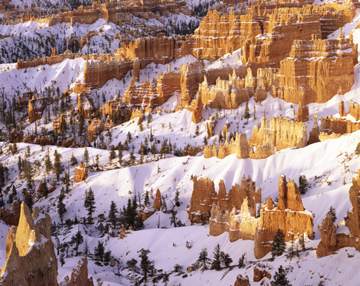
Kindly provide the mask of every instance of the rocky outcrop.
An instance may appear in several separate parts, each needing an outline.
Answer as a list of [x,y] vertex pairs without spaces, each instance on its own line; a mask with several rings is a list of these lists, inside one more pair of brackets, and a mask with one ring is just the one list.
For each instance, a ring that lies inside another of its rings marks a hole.
[[208,145],[204,146],[204,157],[207,158],[216,157],[221,159],[224,158],[229,155],[234,154],[239,158],[249,158],[250,147],[249,147],[246,136],[245,134],[241,134],[237,133],[234,138],[232,138],[229,140],[226,138],[225,142],[218,145]]
[[249,144],[252,149],[250,155],[251,158],[266,158],[278,150],[289,148],[300,148],[306,146],[308,140],[306,126],[303,122],[299,122],[282,117],[272,118],[268,120],[264,117],[261,122],[260,126],[254,127],[252,134],[249,140]]
[[133,80],[127,90],[125,91],[123,99],[124,99],[124,103],[143,107],[141,108],[151,107],[155,107],[160,105],[166,102],[176,91],[180,91],[180,74],[172,72],[164,73],[158,77],[156,81],[151,82],[147,81],[140,85],[136,85],[135,81]]
[[336,234],[337,228],[335,224],[334,223],[333,216],[329,214],[328,213],[322,222],[319,226],[320,236],[320,242],[318,246],[317,245],[316,253],[318,257],[321,257],[329,255],[333,253],[337,248],[337,243]]
[[327,117],[323,117],[325,118],[321,118],[320,135],[320,140],[322,141],[330,137],[331,138],[337,137],[344,134],[349,133],[356,132],[354,131],[360,130],[360,122],[354,122],[343,118]]
[[11,227],[8,234],[6,244],[6,256],[5,263],[0,274],[0,279],[1,285],[8,286],[18,285],[27,286],[37,285],[42,286],[57,285],[57,260],[54,251],[54,247],[51,238],[51,221],[49,215],[41,215],[36,209],[32,216],[26,204],[21,203],[19,223],[17,227]]
[[156,192],[155,198],[153,204],[153,208],[158,211],[161,209],[162,203],[162,199],[160,190],[158,189]]
[[238,275],[235,282],[234,286],[250,286],[249,279],[247,276]]
[[352,185],[349,191],[350,202],[352,206],[352,210],[348,212],[347,217],[345,217],[345,224],[348,228],[350,233],[349,234],[341,233],[337,233],[337,226],[335,223],[334,217],[332,213],[327,213],[323,221],[319,226],[320,234],[320,242],[317,247],[316,252],[318,257],[323,257],[332,254],[337,250],[344,247],[353,247],[359,251],[360,251],[360,202],[360,170],[357,175],[353,179]]
[[189,208],[188,211],[189,216],[189,220],[193,223],[203,223],[207,222],[210,216],[211,207],[213,203],[216,199],[217,194],[215,190],[214,182],[208,178],[201,178],[193,177],[193,190]]
[[[304,209],[299,191],[293,180],[287,180],[283,175],[279,180],[278,193],[279,191],[278,202],[277,206],[270,197],[260,208],[261,198],[260,191],[256,190],[255,183],[248,179],[243,179],[240,185],[236,185],[227,193],[223,181],[220,181],[218,194],[215,190],[213,182],[208,179],[194,179],[194,186],[189,213],[189,219],[194,223],[205,222],[209,217],[209,230],[210,235],[219,235],[225,232],[229,232],[229,241],[235,241],[239,239],[247,239],[254,240],[254,252],[256,257],[260,258],[266,255],[271,249],[271,243],[278,230],[283,232],[287,241],[291,240],[301,235],[305,235],[311,239],[313,236],[313,215]],[[211,206],[210,219],[209,210]]]
[[74,173],[74,182],[76,183],[81,182],[87,179],[88,175],[88,171],[86,165],[82,162],[81,161],[80,165],[75,168]]
[[77,265],[73,270],[70,276],[71,277],[66,276],[63,283],[61,283],[61,286],[92,286],[94,285],[92,280],[93,279],[88,277],[88,262],[86,257],[80,259]]
[[352,44],[350,40],[342,38],[338,39],[324,40],[314,37],[310,40],[294,40],[289,57],[283,59],[280,63],[280,69],[278,74],[279,80],[279,87],[276,93],[277,96],[289,102],[306,104],[314,102],[325,102],[331,99],[334,95],[344,93],[350,90],[354,82],[354,58],[357,58],[356,53],[357,49]]
[[17,200],[10,205],[4,206],[0,208],[0,219],[8,225],[12,225],[15,226],[18,224],[20,212],[20,204]]
[[253,281],[256,282],[260,282],[263,278],[267,277],[265,278],[271,279],[272,276],[266,268],[262,266],[258,265],[256,265],[253,270]]

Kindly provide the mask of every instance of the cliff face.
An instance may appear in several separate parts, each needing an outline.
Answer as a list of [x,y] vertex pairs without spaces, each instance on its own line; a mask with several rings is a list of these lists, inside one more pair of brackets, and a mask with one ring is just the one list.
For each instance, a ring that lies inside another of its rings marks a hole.
[[0,277],[1,285],[7,286],[20,285],[26,286],[37,285],[42,286],[57,285],[57,260],[54,251],[54,247],[51,238],[51,221],[49,216],[40,216],[35,209],[32,217],[27,206],[23,202],[20,211],[20,216],[18,226],[10,228],[7,238],[6,247],[6,259],[5,264],[1,270]]
[[306,127],[305,123],[295,121],[280,117],[276,118],[272,118],[269,120],[263,118],[259,127],[255,127],[249,140],[249,144],[253,149],[249,157],[256,158],[265,158],[271,155],[277,150],[288,148],[300,148],[306,146],[307,142],[307,134]]
[[352,47],[351,41],[343,38],[336,40],[322,40],[315,37],[310,40],[294,40],[289,57],[285,58],[280,62],[279,79],[279,87],[277,91],[277,96],[289,102],[306,104],[314,102],[326,102],[338,93],[342,94],[350,90],[354,82],[354,61],[356,49]]
[[[227,14],[221,14],[216,11],[210,11],[200,24],[193,37],[193,53],[197,58],[212,60],[218,58],[227,53],[232,52],[240,48],[244,49],[243,60],[244,63],[260,65],[269,64],[278,67],[280,60],[290,52],[292,41],[295,39],[310,39],[312,34],[316,34],[323,37],[342,26],[354,16],[352,8],[345,5],[320,5],[322,6],[305,5],[306,3],[297,3],[285,2],[280,4],[274,5],[264,2],[250,7],[242,14],[231,11]],[[263,37],[255,37],[259,35],[263,35]]]

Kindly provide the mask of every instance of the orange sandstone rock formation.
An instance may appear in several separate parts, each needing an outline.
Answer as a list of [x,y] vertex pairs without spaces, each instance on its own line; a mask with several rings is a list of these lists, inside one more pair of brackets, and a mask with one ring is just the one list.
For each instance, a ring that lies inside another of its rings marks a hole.
[[85,180],[86,180],[87,176],[88,176],[88,172],[87,168],[83,162],[81,162],[80,165],[75,168],[74,175],[74,182],[79,183],[77,182],[81,182]]
[[[206,207],[205,212],[208,211],[210,203],[213,203],[211,210],[209,222],[209,233],[212,235],[219,235],[228,231],[230,241],[234,241],[240,239],[249,239],[254,240],[254,251],[257,258],[265,256],[271,249],[271,242],[279,229],[285,234],[285,239],[290,240],[304,234],[311,238],[313,237],[313,221],[312,214],[304,210],[299,191],[295,183],[291,180],[287,181],[285,177],[280,177],[279,182],[279,201],[277,207],[270,197],[260,209],[260,214],[257,213],[257,204],[261,202],[259,192],[255,191],[255,185],[253,182],[244,184],[243,180],[235,197],[232,189],[228,195],[220,182],[218,195],[214,194],[208,193],[206,197]],[[194,205],[190,210],[201,212],[199,207],[195,208]],[[199,196],[198,192],[194,187],[194,192],[195,196]],[[201,199],[197,205],[203,206]]]
[[94,285],[92,280],[93,279],[88,277],[88,262],[86,257],[85,257],[80,260],[79,261],[77,265],[73,270],[70,277],[66,276],[65,279],[64,286],[92,286]]
[[349,234],[337,233],[337,227],[335,224],[333,216],[329,213],[325,216],[323,222],[319,225],[320,235],[320,242],[317,247],[316,252],[318,257],[326,256],[331,254],[335,251],[341,248],[346,247],[353,247],[359,251],[360,251],[360,215],[359,217],[360,209],[360,170],[357,175],[353,179],[352,185],[349,191],[349,196],[352,207],[352,210],[348,212],[347,216],[345,219],[345,224],[348,228],[350,232]]
[[26,286],[37,285],[41,286],[58,285],[57,280],[57,260],[54,251],[54,247],[51,238],[51,221],[49,215],[40,215],[36,209],[32,216],[26,204],[22,203],[21,205],[19,222],[17,227],[11,227],[7,236],[6,249],[6,257],[5,264],[1,270],[0,275],[0,279],[1,285],[7,286],[20,285]]

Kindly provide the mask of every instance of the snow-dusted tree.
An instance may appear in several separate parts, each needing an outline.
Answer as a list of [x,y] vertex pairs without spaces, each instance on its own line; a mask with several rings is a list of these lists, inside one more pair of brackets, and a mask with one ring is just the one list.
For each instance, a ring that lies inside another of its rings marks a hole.
[[215,247],[213,254],[213,258],[211,266],[211,269],[220,270],[221,268],[221,253],[220,246],[218,243]]
[[291,286],[290,282],[289,281],[286,276],[286,272],[282,266],[281,264],[276,273],[275,273],[273,281],[271,281],[271,286]]
[[111,225],[113,229],[116,229],[117,225],[118,217],[117,218],[118,212],[116,205],[114,201],[111,201],[110,208],[108,216],[108,221]]
[[92,224],[93,222],[93,216],[92,216],[96,208],[95,203],[94,193],[93,192],[91,188],[85,194],[85,196],[84,207],[86,208],[88,213],[87,222],[88,224]]
[[58,181],[60,178],[60,176],[62,172],[61,156],[57,151],[56,149],[54,152],[54,168],[57,179]]
[[285,240],[283,232],[280,230],[278,230],[273,240],[272,245],[272,255],[273,257],[277,256],[281,256],[284,252],[286,247],[285,242]]
[[210,259],[208,257],[208,253],[206,248],[205,248],[203,249],[202,249],[196,262],[196,263],[201,270],[203,271],[208,269],[210,267],[208,266]]
[[66,207],[64,203],[63,204],[63,200],[65,197],[63,188],[62,188],[59,195],[57,205],[57,211],[60,218],[61,222],[63,222],[63,217],[66,212]]
[[150,251],[146,249],[141,249],[137,252],[139,253],[140,263],[140,267],[143,277],[144,284],[146,284],[147,281],[149,276],[153,276],[151,275],[153,274],[155,269],[154,264],[149,258],[148,254],[149,256]]

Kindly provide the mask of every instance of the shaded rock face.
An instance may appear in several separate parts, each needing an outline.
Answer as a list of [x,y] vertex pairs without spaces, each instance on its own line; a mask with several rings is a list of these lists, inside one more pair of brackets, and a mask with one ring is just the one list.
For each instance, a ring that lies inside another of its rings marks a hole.
[[337,228],[334,222],[333,216],[328,213],[319,227],[320,233],[320,242],[316,250],[317,256],[321,257],[329,255],[333,253],[337,250],[344,247],[353,247],[360,251],[360,171],[358,171],[358,175],[353,178],[353,183],[349,191],[349,195],[352,206],[352,210],[348,212],[347,216],[345,219],[345,223],[349,230],[351,234],[337,233]]
[[[217,235],[223,233],[225,230],[223,226],[223,222],[219,222],[215,221],[215,217],[220,215],[227,216],[232,209],[240,210],[244,201],[246,200],[252,214],[255,215],[256,209],[256,204],[261,202],[261,190],[256,190],[255,183],[249,179],[243,178],[240,184],[234,185],[229,192],[227,192],[223,181],[219,181],[219,189],[217,193],[215,190],[214,182],[208,178],[201,178],[193,177],[193,191],[189,209],[188,208],[189,218],[192,223],[204,223],[208,222],[210,217],[210,233]],[[217,210],[215,214],[215,209]]]
[[0,279],[1,285],[8,286],[12,286],[16,285],[27,286],[37,285],[42,286],[54,286],[58,285],[57,280],[57,260],[54,251],[54,247],[51,238],[51,221],[49,216],[40,215],[36,209],[32,216],[26,204],[21,203],[19,223],[17,227],[11,227],[8,234],[6,244],[6,256],[5,265],[1,268]]
[[234,286],[250,286],[249,279],[246,275],[246,277],[241,275],[238,275],[234,284]]
[[16,201],[11,205],[6,207],[4,207],[0,208],[0,219],[6,223],[6,224],[16,226],[19,220],[20,210],[20,203]]
[[88,278],[88,262],[86,257],[84,257],[78,262],[77,266],[73,270],[71,274],[70,278],[67,276],[61,286],[91,286],[95,285],[93,283],[92,278]]
[[262,279],[266,277],[266,278],[271,279],[272,275],[263,267],[259,266],[255,266],[253,270],[253,280],[254,282],[258,282],[262,280]]

